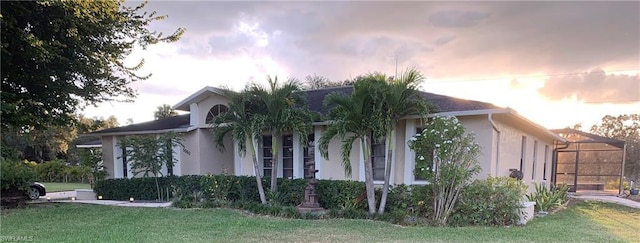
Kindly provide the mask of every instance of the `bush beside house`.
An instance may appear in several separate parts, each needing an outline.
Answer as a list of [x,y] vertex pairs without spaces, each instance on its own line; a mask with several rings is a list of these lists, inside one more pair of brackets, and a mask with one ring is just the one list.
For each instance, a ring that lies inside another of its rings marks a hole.
[[[298,213],[294,207],[302,203],[307,180],[278,178],[279,187],[277,192],[270,196],[267,205],[261,205],[254,177],[226,175],[188,175],[180,176],[158,177],[161,190],[172,198],[176,207],[228,207],[241,209],[256,213],[282,217],[315,219],[322,216]],[[432,188],[428,185],[398,185],[391,187],[385,215],[367,215],[365,188],[364,181],[319,180],[317,190],[321,206],[329,211],[324,217],[352,218],[359,219],[370,218],[403,225],[430,224],[433,210]],[[523,195],[521,182],[511,178],[491,178],[474,182],[462,192],[460,201],[454,209],[451,217],[452,225],[458,226],[467,225],[508,225],[514,223],[513,218],[517,218],[516,210],[520,204]],[[155,178],[132,178],[130,179],[110,179],[96,182],[94,191],[104,199],[127,200],[132,197],[138,200],[157,200]],[[267,187],[270,179],[265,177],[262,184]],[[380,189],[376,193],[381,194]]]

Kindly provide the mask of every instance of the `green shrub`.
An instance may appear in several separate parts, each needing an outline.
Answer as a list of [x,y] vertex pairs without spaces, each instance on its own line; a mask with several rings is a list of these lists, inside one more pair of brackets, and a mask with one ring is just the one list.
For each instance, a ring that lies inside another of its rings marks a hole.
[[431,185],[414,185],[410,186],[412,199],[411,209],[413,212],[414,216],[427,218],[433,211],[433,193]]
[[329,217],[334,218],[359,219],[365,219],[369,218],[369,214],[368,213],[365,209],[345,208],[346,209],[330,209],[328,212]]
[[366,199],[364,182],[354,181],[323,180],[322,180],[319,180],[317,191],[320,205],[326,209],[347,209],[345,208],[365,209],[366,205],[364,199]]
[[232,176],[224,175],[208,175],[200,177],[200,187],[206,199],[215,204],[225,203],[229,202],[229,193],[235,181]]
[[9,161],[1,160],[0,163],[1,168],[0,169],[1,176],[0,177],[0,184],[2,191],[8,192],[11,191],[13,192],[18,191],[25,191],[36,178],[36,174],[34,170],[30,167],[24,163],[16,161]]
[[277,216],[278,217],[295,218],[299,218],[303,217],[294,206],[278,206],[264,205],[259,202],[251,201],[237,201],[229,205],[235,208],[249,211],[249,212],[257,214]]
[[[619,190],[620,186],[620,181],[619,179],[615,179],[607,182],[605,186],[605,189],[614,190]],[[623,181],[623,190],[628,190],[630,189],[630,185],[629,181],[625,181],[627,180]]]
[[385,221],[393,224],[404,225],[416,225],[418,222],[416,217],[410,214],[405,211],[398,210],[396,211],[387,212],[381,215],[377,214],[375,218],[377,220]]
[[285,194],[279,196],[279,202],[283,205],[295,206],[299,205],[304,202],[304,193],[305,189],[309,182],[305,179],[294,179],[278,178],[278,190],[281,194]]
[[[433,202],[431,187],[430,185],[406,185],[403,184],[390,187],[387,203],[385,209],[385,213],[381,215],[376,215],[376,219],[396,224],[409,225],[413,225],[427,217],[429,213],[433,212],[432,208]],[[379,190],[375,193],[382,193]]]
[[183,208],[198,208],[203,207],[203,205],[205,201],[203,197],[202,192],[198,191],[194,191],[189,193],[185,192],[176,192],[175,195],[174,199],[172,200],[172,204],[174,207]]
[[69,166],[65,162],[61,160],[55,159],[57,160],[48,161],[38,164],[36,168],[39,180],[49,182],[64,182],[65,175]]
[[[186,175],[163,177],[158,178],[161,190],[171,198],[174,206],[183,208],[200,207],[231,207],[246,210],[254,213],[286,217],[321,218],[316,214],[300,214],[295,207],[301,204],[304,199],[304,191],[308,181],[304,179],[279,179],[279,191],[275,193],[267,193],[271,205],[262,205],[259,200],[255,178],[247,176],[219,175]],[[329,214],[334,217],[359,219],[368,218],[365,202],[364,183],[356,181],[319,180],[317,191],[321,206],[329,210]],[[424,219],[432,210],[431,187],[427,185],[398,185],[391,188],[385,214],[377,217],[381,220],[399,224],[412,224],[419,219]],[[127,200],[132,196],[137,200],[152,200],[156,198],[155,183],[154,178],[129,178],[125,179],[110,179],[96,182],[95,192],[104,199]],[[268,178],[263,178],[264,185],[268,185]]]
[[390,186],[389,189],[387,202],[385,206],[385,212],[406,211],[412,206],[412,195],[410,187],[403,185],[397,185],[395,186]]
[[187,192],[198,191],[202,191],[201,184],[201,178],[204,176],[198,175],[185,175],[183,176],[173,176],[163,177],[168,179],[173,190],[173,191],[177,190],[181,190]]
[[537,212],[540,211],[547,211],[555,207],[561,206],[565,202],[569,187],[565,184],[559,187],[552,187],[551,189],[547,189],[547,187],[541,184],[537,184],[535,188],[537,189],[534,193],[527,195],[528,200],[536,202],[535,208]]
[[468,186],[464,188],[460,199],[455,207],[450,220],[451,225],[459,226],[472,225],[499,225],[501,226],[514,224],[519,218],[518,213],[527,188],[522,181],[513,178],[505,177],[490,177],[483,180],[477,180]]

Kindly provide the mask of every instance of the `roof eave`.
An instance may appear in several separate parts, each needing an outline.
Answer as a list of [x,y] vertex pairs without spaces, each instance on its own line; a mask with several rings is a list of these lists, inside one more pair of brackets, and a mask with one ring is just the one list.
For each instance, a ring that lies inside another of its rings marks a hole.
[[564,138],[546,128],[545,128],[521,115],[517,112],[510,108],[506,108],[509,110],[509,114],[519,119],[524,121],[528,124],[540,130],[541,130],[547,135],[557,141],[559,141],[563,143],[567,143],[567,140]]
[[[443,116],[466,116],[481,115],[496,114],[500,114],[509,113],[510,108],[498,108],[496,109],[490,109],[472,110],[458,111],[442,112],[432,113],[428,115],[428,117]],[[410,115],[412,116],[407,116],[401,119],[415,119],[422,118],[421,116],[417,115]]]
[[[523,121],[529,125],[539,130],[543,131],[544,134],[556,140],[561,142],[566,143],[567,140],[562,137],[539,125],[519,114],[514,110],[508,107],[506,108],[488,109],[459,111],[441,112],[429,114],[428,118],[429,117],[440,116],[472,116],[477,115],[500,114],[506,114],[511,115]],[[421,117],[417,115],[411,115],[413,116],[408,116],[402,119],[416,119]]]
[[179,128],[166,129],[154,130],[130,131],[121,132],[99,133],[95,133],[83,134],[78,137],[95,137],[112,136],[133,135],[134,135],[157,134],[171,132],[175,132],[179,133],[188,132],[193,130],[197,128],[198,127],[189,126],[191,127]]
[[80,145],[76,145],[76,148],[101,148],[102,146],[102,144],[88,145],[84,145],[78,144]]

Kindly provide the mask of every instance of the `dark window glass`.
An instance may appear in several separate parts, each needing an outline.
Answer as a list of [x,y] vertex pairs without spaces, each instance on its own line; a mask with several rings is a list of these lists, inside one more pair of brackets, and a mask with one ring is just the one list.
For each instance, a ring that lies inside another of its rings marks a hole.
[[385,168],[385,150],[386,148],[384,138],[379,138],[372,141],[372,145],[371,161],[373,169],[373,176],[374,180],[384,180]]
[[293,136],[291,135],[283,135],[282,139],[283,143],[282,150],[283,166],[283,177],[286,178],[293,178]]

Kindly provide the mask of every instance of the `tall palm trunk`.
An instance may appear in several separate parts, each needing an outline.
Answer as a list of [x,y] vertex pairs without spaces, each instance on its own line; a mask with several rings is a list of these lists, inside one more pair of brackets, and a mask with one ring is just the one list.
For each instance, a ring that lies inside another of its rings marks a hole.
[[392,127],[389,132],[387,138],[387,151],[385,168],[384,183],[382,191],[382,194],[378,211],[379,215],[384,213],[389,190],[391,170],[393,150],[395,145],[395,128]]
[[369,214],[371,215],[375,214],[376,209],[375,200],[375,190],[373,182],[373,170],[371,162],[371,139],[366,135],[361,138],[364,161],[365,177],[365,183],[367,199]]
[[257,142],[256,140],[252,138],[251,141],[250,145],[250,149],[252,154],[252,158],[254,167],[254,172],[258,189],[260,199],[262,204],[266,204],[267,203],[265,194],[262,182],[262,177],[260,172],[260,168],[258,162],[257,154],[255,149],[257,146]]
[[279,145],[278,140],[279,142],[280,133],[277,129],[273,129],[272,136],[272,163],[271,180],[270,191],[272,192],[276,192],[277,190],[277,186],[278,166],[280,159],[278,156],[280,156],[279,151]]

